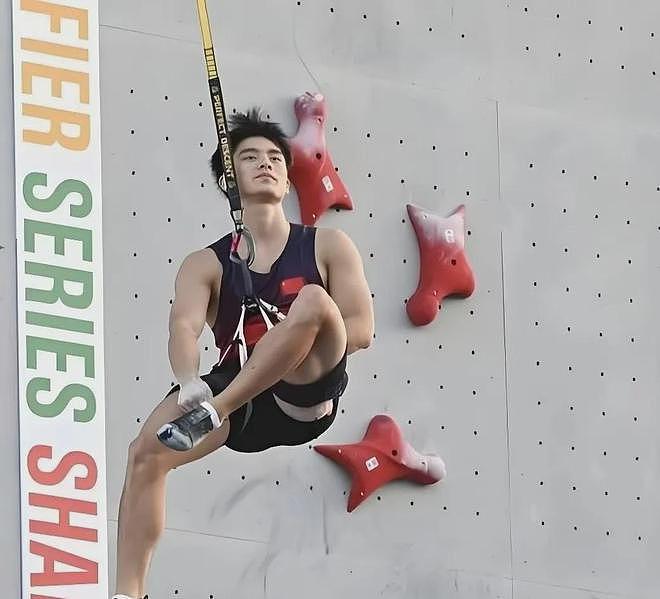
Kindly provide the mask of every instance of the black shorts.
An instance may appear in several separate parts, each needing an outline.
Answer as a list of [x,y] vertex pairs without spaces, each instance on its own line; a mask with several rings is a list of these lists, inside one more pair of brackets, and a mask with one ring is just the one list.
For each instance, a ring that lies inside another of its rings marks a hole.
[[[316,382],[303,385],[296,385],[280,381],[254,398],[250,404],[245,404],[229,416],[230,424],[230,432],[225,445],[234,451],[243,452],[258,452],[276,446],[292,446],[304,444],[318,437],[331,426],[336,416],[340,397],[346,388],[348,381],[348,375],[346,371],[347,355],[346,352],[339,363],[329,372]],[[273,391],[285,402],[311,404],[332,400],[333,408],[331,413],[315,421],[305,422],[294,419],[283,412],[277,404],[273,396]],[[240,369],[238,363],[231,362],[213,368],[208,374],[200,376],[209,386],[215,396],[228,386]],[[168,395],[179,389],[177,385],[170,390]],[[245,423],[247,412],[250,411],[249,417]]]

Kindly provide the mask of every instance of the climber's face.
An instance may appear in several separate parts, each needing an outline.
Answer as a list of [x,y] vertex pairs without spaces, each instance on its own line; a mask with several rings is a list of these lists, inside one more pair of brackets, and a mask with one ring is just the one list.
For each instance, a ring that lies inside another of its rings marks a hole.
[[284,155],[278,146],[269,139],[262,137],[248,137],[240,142],[234,152],[234,161],[239,188],[243,199],[249,201],[281,201],[289,189],[288,174]]

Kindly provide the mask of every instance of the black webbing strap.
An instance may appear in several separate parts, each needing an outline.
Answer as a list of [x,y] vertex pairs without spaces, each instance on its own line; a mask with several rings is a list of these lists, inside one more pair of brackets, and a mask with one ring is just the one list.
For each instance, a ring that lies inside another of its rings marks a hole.
[[[228,131],[225,106],[215,55],[207,9],[206,0],[197,0],[199,18],[203,42],[206,67],[212,107],[215,121],[219,144],[221,165],[225,187],[223,191],[229,200],[231,217],[234,223],[235,232],[230,253],[230,260],[239,263],[246,262],[243,281],[249,280],[249,271],[248,267],[254,260],[255,251],[253,238],[245,227],[243,221],[243,209],[233,161],[233,154]],[[239,256],[238,249],[241,238],[245,239],[249,255],[244,259]],[[245,287],[244,292],[252,294],[250,282],[249,287]]]

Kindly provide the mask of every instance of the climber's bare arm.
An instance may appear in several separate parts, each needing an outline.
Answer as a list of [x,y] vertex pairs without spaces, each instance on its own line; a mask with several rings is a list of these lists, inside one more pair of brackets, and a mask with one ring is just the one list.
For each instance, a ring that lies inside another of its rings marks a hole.
[[329,294],[337,305],[343,318],[347,334],[347,350],[349,354],[369,346],[374,335],[374,317],[372,297],[364,272],[362,260],[359,253],[352,240],[343,231],[332,229],[317,229],[317,238],[319,258],[327,273],[327,285]]
[[178,381],[186,380],[199,375],[199,351],[197,342],[208,319],[209,306],[212,301],[217,302],[215,295],[222,268],[212,250],[206,249],[191,253],[185,258],[180,268],[175,281],[175,296],[170,313],[168,352],[172,369]]

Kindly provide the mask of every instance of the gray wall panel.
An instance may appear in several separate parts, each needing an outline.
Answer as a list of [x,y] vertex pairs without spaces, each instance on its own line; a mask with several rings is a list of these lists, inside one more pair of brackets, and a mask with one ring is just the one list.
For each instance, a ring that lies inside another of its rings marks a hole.
[[[581,589],[568,588],[549,584],[545,585],[524,581],[515,581],[514,586],[514,596],[518,599],[628,599],[633,597],[638,598],[642,595],[617,594]],[[653,593],[647,597],[655,597]]]
[[[392,509],[408,509],[395,526],[400,543],[420,544],[432,552],[440,535],[449,540],[438,559],[460,569],[479,562],[479,570],[497,572],[507,568],[507,523],[500,518],[507,505],[505,431],[502,366],[499,236],[488,224],[496,217],[498,187],[495,105],[487,101],[457,105],[442,94],[405,90],[386,82],[348,78],[356,99],[351,107],[330,104],[331,121],[343,134],[332,135],[329,144],[357,205],[355,215],[329,213],[322,224],[340,226],[352,235],[362,253],[375,297],[378,326],[374,349],[351,360],[352,383],[338,422],[323,439],[340,442],[361,436],[370,417],[384,410],[408,425],[409,439],[423,450],[443,451],[452,462],[458,486],[468,488],[472,501],[439,490],[392,486],[381,497],[394,496],[393,503],[383,501],[345,520],[345,477],[315,454],[302,456],[313,463],[305,477],[291,472],[290,460],[301,452],[282,447],[260,456],[237,456],[223,451],[177,472],[170,482],[168,523],[176,528],[277,543],[282,513],[261,508],[288,491],[290,496],[320,486],[327,476],[333,481],[326,490],[336,514],[328,535],[332,550],[358,556],[372,545],[387,543],[390,535],[375,540],[368,531],[388,530]],[[105,84],[124,92],[104,110],[114,115],[127,110],[136,129],[108,127],[104,135],[105,166],[115,174],[106,175],[106,229],[129,232],[128,236],[107,235],[106,258],[117,266],[108,270],[111,288],[121,290],[106,299],[108,330],[113,332],[109,348],[109,418],[118,433],[109,440],[110,506],[117,506],[123,475],[125,447],[157,398],[166,392],[170,379],[166,350],[166,324],[173,277],[184,254],[222,235],[228,229],[226,214],[209,181],[206,166],[208,141],[202,149],[191,132],[195,128],[208,140],[208,119],[199,108],[195,91],[204,85],[203,78],[183,62],[175,63],[167,76],[181,84],[172,89],[150,75],[149,65],[174,42],[106,29],[103,40],[110,56],[139,44],[144,62],[133,62],[130,77],[136,87],[122,89],[125,73],[105,68]],[[440,336],[438,326],[415,330],[407,323],[403,300],[416,289],[418,264],[417,247],[404,207],[411,200],[444,214],[473,197],[478,208],[468,212],[471,235],[489,240],[470,256],[476,270],[483,271],[484,299],[478,311],[473,302],[447,300],[438,320],[446,331]],[[261,96],[262,87],[278,90],[279,79],[264,77],[238,91],[246,104]],[[405,142],[389,128],[390,101],[410,117]],[[281,107],[272,114],[292,131],[292,93],[283,87]],[[328,94],[336,98],[348,81],[334,71],[324,74]],[[176,120],[170,101],[193,108],[191,120]],[[484,541],[475,549],[458,521],[466,522]],[[442,184],[451,170],[462,173],[453,191]],[[472,359],[475,376],[469,381],[459,372],[466,359]],[[490,331],[478,347],[467,339],[486,326]],[[191,64],[196,61],[196,48],[176,42]],[[215,357],[208,335],[204,340],[206,367]],[[204,488],[193,510],[188,504],[191,488]],[[351,145],[362,147],[358,160],[347,161]],[[240,67],[257,70],[256,63],[235,57]],[[469,175],[474,168],[483,174],[472,189]],[[142,361],[126,350],[127,343],[149,359]],[[467,166],[463,147],[476,149]],[[426,123],[423,117],[431,111],[440,117]],[[490,430],[486,425],[495,418],[501,425]],[[442,147],[442,139],[454,139],[451,147]],[[426,510],[439,512],[430,522]],[[389,277],[377,276],[386,267]],[[394,353],[401,363],[394,369]],[[479,438],[473,432],[484,427]]]
[[0,378],[4,381],[2,403],[4,424],[0,442],[1,467],[4,478],[3,491],[0,495],[0,520],[3,524],[3,530],[0,536],[0,579],[3,585],[3,593],[13,598],[20,595],[20,519],[18,432],[16,289],[16,229],[14,175],[13,94],[11,3],[5,2],[0,5],[0,80],[5,82],[0,91],[0,109],[4,116],[0,123],[0,146],[3,150],[0,166],[0,192],[3,198],[0,202],[0,291],[0,321],[3,333],[0,337]]
[[657,390],[659,382],[656,301],[660,287],[657,276],[658,232],[657,184],[648,157],[660,155],[660,136],[627,129],[620,123],[578,122],[559,114],[505,105],[500,113],[503,193],[517,214],[516,226],[505,232],[506,306],[513,498],[514,572],[519,576],[549,583],[623,593],[649,593],[660,588],[658,572],[649,556],[660,553],[660,523],[654,511],[660,497],[656,425],[658,421]]
[[[355,69],[367,77],[393,79],[407,85],[459,90],[472,95],[537,106],[560,107],[563,112],[625,117],[642,123],[659,117],[657,103],[653,101],[658,69],[653,57],[657,51],[660,8],[651,2],[636,4],[637,10],[626,10],[626,6],[615,0],[576,2],[528,3],[519,1],[469,2],[418,0],[409,10],[395,0],[327,3],[248,0],[240,3],[222,1],[209,3],[220,56],[239,47],[245,52],[270,59],[274,56],[290,56],[296,51],[313,72],[320,66],[334,66],[345,71]],[[156,13],[147,2],[136,6],[128,0],[102,4],[102,23],[108,26],[198,42],[196,15],[187,4],[170,0],[160,3]]]
[[[508,2],[334,3],[252,2],[209,2],[227,106],[242,109],[257,102],[290,133],[295,132],[292,98],[305,91],[322,91],[329,101],[328,146],[357,207],[353,213],[328,213],[320,223],[348,231],[360,249],[375,300],[378,333],[371,349],[350,358],[351,383],[335,425],[322,438],[323,443],[359,440],[371,415],[391,413],[417,448],[441,453],[448,463],[449,479],[433,487],[390,484],[350,515],[344,513],[349,480],[343,472],[308,448],[278,448],[250,457],[223,450],[170,476],[167,529],[154,562],[150,588],[155,594],[251,597],[347,596],[577,599],[648,598],[660,585],[654,566],[660,553],[660,522],[652,508],[659,502],[656,388],[660,380],[654,299],[658,294],[658,109],[654,60],[660,11],[648,1],[632,11],[615,2],[556,3],[540,6]],[[224,235],[231,223],[206,166],[214,140],[194,5],[176,2],[134,4],[120,0],[101,6],[108,429],[109,516],[115,520],[128,444],[172,380],[166,352],[168,310],[176,271],[184,255]],[[478,282],[472,299],[447,299],[434,323],[418,330],[408,324],[403,304],[417,284],[417,246],[404,208],[411,201],[442,215],[466,203],[467,252]],[[203,368],[217,357],[208,330],[201,343]],[[199,559],[219,578],[190,575]],[[284,203],[288,216],[299,219],[294,195]]]
[[[263,596],[265,565],[269,560],[264,543],[257,541],[249,541],[188,532],[169,528],[165,533],[161,544],[153,559],[152,575],[149,580],[150,597],[216,597],[225,595],[237,597],[247,596],[256,597]],[[109,526],[110,549],[113,554],[116,548],[116,523],[111,522]],[[197,576],[190,576],[185,573],[196,572]],[[113,565],[111,576],[115,574]]]

